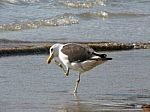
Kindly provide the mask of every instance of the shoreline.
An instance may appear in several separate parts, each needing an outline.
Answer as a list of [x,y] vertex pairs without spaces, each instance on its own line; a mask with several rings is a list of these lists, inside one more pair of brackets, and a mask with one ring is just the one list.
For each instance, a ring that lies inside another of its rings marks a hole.
[[[0,39],[0,57],[9,56],[24,55],[47,54],[49,53],[49,47],[55,43],[59,43],[56,41],[48,41],[50,42],[44,41],[33,42],[31,41],[22,41],[14,40]],[[150,49],[150,42],[144,43],[137,42],[133,43],[122,43],[110,41],[100,41],[98,42],[72,42],[73,43],[75,43],[87,45],[94,49],[96,51],[117,51],[124,50],[141,49]],[[58,42],[61,43],[72,43],[70,42]]]

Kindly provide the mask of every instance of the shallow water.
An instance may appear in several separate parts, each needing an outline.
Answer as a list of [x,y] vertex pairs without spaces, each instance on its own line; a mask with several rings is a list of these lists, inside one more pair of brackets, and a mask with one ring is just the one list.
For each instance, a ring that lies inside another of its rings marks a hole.
[[131,42],[143,41],[145,42],[150,41],[150,11],[150,0],[90,0],[33,0],[0,0],[0,35],[1,33],[0,39],[20,40],[29,41],[39,41],[43,40],[48,41],[46,40],[71,41],[69,40],[78,41],[95,41],[100,40],[109,41],[107,40],[116,41]]
[[55,65],[53,61],[50,65],[46,64],[47,55],[34,55],[22,56],[6,57],[0,58],[0,88],[1,92],[0,97],[0,112],[63,112],[94,112],[107,111],[114,112],[118,111],[133,112],[142,112],[141,105],[150,102],[150,76],[149,78],[150,68],[149,70],[150,62],[149,49],[145,50],[135,50],[115,52],[106,52],[108,56],[114,59],[101,65],[88,72],[84,73],[81,78],[81,82],[79,86],[79,92],[77,95],[73,95],[72,93],[77,75],[73,75],[77,72],[72,71],[68,77],[64,77],[62,70]]

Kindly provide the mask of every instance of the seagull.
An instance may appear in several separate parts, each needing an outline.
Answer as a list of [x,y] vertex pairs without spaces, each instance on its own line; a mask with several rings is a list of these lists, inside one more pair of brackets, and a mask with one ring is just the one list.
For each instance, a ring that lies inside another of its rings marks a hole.
[[76,84],[74,89],[74,93],[77,93],[78,85],[79,85],[80,79],[81,74],[85,72],[90,70],[98,65],[103,63],[109,60],[112,60],[112,58],[107,58],[107,55],[105,54],[101,54],[95,51],[91,48],[89,46],[73,43],[69,43],[65,44],[55,43],[57,44],[52,45],[49,50],[49,56],[47,60],[47,62],[49,65],[54,58],[56,64],[61,68],[63,69],[65,77],[66,76],[70,75],[69,74],[70,69],[72,69],[78,72],[78,79],[76,80]]

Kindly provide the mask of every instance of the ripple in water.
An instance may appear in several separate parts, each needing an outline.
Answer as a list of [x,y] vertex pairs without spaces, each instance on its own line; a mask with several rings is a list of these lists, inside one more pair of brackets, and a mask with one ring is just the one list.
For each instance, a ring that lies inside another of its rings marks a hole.
[[30,21],[30,20],[23,22],[19,22],[4,24],[0,24],[0,30],[9,31],[16,31],[26,29],[33,29],[38,28],[42,26],[63,26],[68,25],[77,24],[80,22],[72,16],[64,14],[65,15],[62,15],[50,18],[45,19],[33,20]]

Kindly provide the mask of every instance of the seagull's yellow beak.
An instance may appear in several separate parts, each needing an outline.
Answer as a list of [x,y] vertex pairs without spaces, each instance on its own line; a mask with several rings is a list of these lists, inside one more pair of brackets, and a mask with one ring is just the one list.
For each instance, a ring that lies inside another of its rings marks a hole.
[[54,53],[50,54],[47,60],[47,62],[49,65],[54,56],[53,55],[53,54]]

